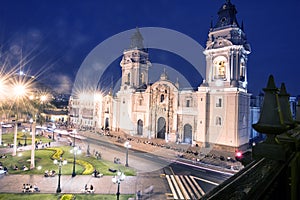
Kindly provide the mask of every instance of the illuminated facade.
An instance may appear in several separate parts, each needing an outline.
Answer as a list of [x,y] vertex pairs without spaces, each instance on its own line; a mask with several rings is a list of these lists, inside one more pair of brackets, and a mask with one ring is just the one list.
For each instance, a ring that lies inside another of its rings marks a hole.
[[130,48],[124,51],[122,60],[120,64],[122,69],[122,77],[120,89],[114,97],[111,93],[102,97],[84,98],[91,102],[82,102],[78,99],[70,98],[70,109],[71,122],[85,126],[100,128],[106,128],[117,131],[122,131],[129,134],[147,138],[159,138],[173,142],[196,143],[205,146],[212,144],[226,147],[237,148],[248,143],[250,132],[250,95],[247,91],[247,63],[250,46],[247,42],[243,27],[238,24],[236,17],[237,10],[228,0],[219,10],[217,23],[210,28],[205,51],[203,52],[206,58],[206,77],[202,84],[198,87],[197,91],[180,89],[179,84],[170,81],[166,72],[162,73],[159,81],[149,84],[148,76],[151,65],[147,50],[143,45],[143,38],[138,29],[132,37]]

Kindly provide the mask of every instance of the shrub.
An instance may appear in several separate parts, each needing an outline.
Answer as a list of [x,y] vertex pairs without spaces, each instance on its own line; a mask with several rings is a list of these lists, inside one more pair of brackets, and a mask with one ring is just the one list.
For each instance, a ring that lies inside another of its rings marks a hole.
[[63,194],[60,199],[61,200],[74,200],[75,198],[76,197],[72,194]]
[[48,150],[55,151],[55,152],[52,156],[51,158],[54,159],[59,160],[62,155],[63,155],[64,151],[60,148],[49,148],[45,149]]
[[92,164],[88,162],[81,160],[76,160],[76,163],[84,167],[84,170],[82,174],[84,175],[88,175],[92,173],[94,170],[94,168]]

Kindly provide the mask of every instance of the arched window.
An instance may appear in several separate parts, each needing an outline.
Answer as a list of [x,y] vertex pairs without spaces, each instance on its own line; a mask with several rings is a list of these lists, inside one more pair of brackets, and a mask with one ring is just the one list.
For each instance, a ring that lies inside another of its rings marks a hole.
[[217,98],[216,101],[216,107],[220,107],[218,108],[222,107],[222,98]]
[[186,102],[186,107],[190,107],[190,100],[189,98]]
[[143,103],[143,99],[139,99],[139,104],[141,107]]
[[244,59],[242,59],[240,65],[240,81],[245,81],[246,70],[245,63]]
[[126,84],[130,85],[130,73],[127,74],[127,79]]
[[222,121],[221,117],[217,116],[219,117],[216,117],[216,124],[217,126],[221,126],[222,125]]
[[137,135],[143,135],[143,122],[140,118],[137,123]]
[[218,56],[218,57],[214,59],[213,63],[214,67],[214,79],[225,79],[226,77],[226,73],[227,59],[223,56]]
[[164,94],[161,94],[160,98],[160,102],[163,102],[164,100]]
[[140,76],[140,84],[145,84],[145,77],[144,73],[141,73]]

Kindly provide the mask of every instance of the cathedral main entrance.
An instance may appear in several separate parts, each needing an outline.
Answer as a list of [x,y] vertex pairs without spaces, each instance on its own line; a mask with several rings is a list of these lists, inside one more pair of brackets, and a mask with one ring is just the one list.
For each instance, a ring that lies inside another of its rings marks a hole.
[[184,131],[183,142],[186,143],[191,144],[192,142],[192,126],[189,124],[185,124],[184,127]]
[[143,135],[143,121],[139,119],[137,123],[137,135]]
[[165,139],[166,126],[166,122],[165,118],[161,117],[158,119],[157,126],[157,138]]

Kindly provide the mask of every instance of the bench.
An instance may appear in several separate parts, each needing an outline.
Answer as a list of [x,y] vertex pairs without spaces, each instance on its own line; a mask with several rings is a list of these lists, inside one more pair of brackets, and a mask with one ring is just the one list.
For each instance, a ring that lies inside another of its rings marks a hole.
[[109,171],[114,173],[118,171],[115,169],[109,168]]
[[95,176],[94,172],[92,175],[92,177],[99,178],[103,177],[103,174],[100,173]]
[[81,193],[86,193],[93,194],[95,190],[93,189],[94,190],[87,189],[87,190],[83,188],[83,189],[80,190]]

